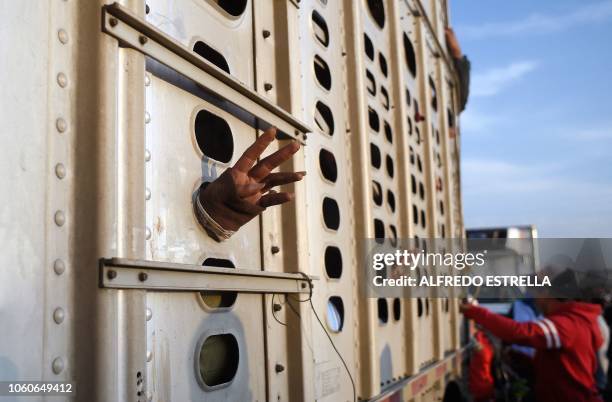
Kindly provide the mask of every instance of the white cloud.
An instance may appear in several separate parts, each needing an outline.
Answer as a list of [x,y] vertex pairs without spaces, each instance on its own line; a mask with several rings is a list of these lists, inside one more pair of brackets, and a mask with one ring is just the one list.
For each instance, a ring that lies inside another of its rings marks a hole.
[[569,13],[557,15],[532,14],[523,19],[512,21],[488,23],[480,25],[467,26],[459,27],[458,30],[463,38],[477,39],[490,38],[494,36],[512,36],[524,34],[538,34],[556,32],[568,29],[575,26],[606,21],[612,17],[612,0],[608,0],[595,3],[587,4]]
[[509,65],[502,67],[494,68],[481,73],[474,73],[471,79],[471,85],[470,96],[490,96],[495,95],[538,67],[538,62],[529,60],[513,62]]

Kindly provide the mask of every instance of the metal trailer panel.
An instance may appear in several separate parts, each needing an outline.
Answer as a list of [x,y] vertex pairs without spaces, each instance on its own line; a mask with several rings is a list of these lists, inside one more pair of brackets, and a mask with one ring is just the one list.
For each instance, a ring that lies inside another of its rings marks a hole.
[[[144,290],[98,289],[98,263],[101,256],[200,264],[208,257],[232,261],[235,267],[281,273],[301,271],[321,276],[314,293],[315,308],[322,314],[331,295],[343,297],[346,327],[332,336],[350,366],[355,366],[360,397],[381,396],[393,389],[401,389],[406,398],[428,399],[440,395],[450,369],[447,358],[432,366],[428,364],[456,348],[447,328],[456,326],[456,300],[446,317],[438,300],[399,300],[400,320],[391,317],[396,300],[387,299],[388,323],[378,324],[377,301],[362,298],[359,273],[344,269],[340,281],[325,275],[323,245],[338,244],[345,266],[357,266],[363,238],[376,236],[374,218],[379,219],[388,235],[393,224],[397,237],[432,237],[444,230],[462,235],[458,158],[459,141],[446,135],[445,112],[436,120],[442,137],[439,147],[432,145],[431,113],[424,113],[427,122],[415,122],[414,103],[406,104],[404,86],[423,108],[430,100],[425,73],[412,78],[402,60],[403,30],[413,39],[419,71],[437,71],[436,83],[445,86],[448,62],[435,39],[431,47],[443,57],[427,67],[425,37],[433,34],[431,21],[414,15],[421,3],[385,2],[387,25],[379,31],[366,2],[318,3],[239,1],[244,7],[237,17],[225,12],[217,1],[150,1],[148,19],[168,40],[138,22],[145,19],[144,1],[126,0],[124,17],[147,29],[139,36],[113,37],[99,31],[103,1],[85,3],[57,2],[31,10],[21,4],[11,5],[7,13],[36,19],[39,29],[27,31],[24,48],[6,44],[13,58],[33,68],[26,81],[18,79],[22,72],[9,65],[8,93],[15,95],[10,114],[2,117],[15,132],[28,131],[3,159],[6,169],[20,179],[5,183],[7,189],[19,182],[45,189],[45,196],[31,203],[25,188],[18,188],[3,214],[5,244],[15,244],[20,253],[5,253],[2,258],[28,279],[15,281],[15,270],[6,272],[3,307],[10,320],[9,341],[31,339],[28,357],[3,348],[2,374],[41,373],[36,378],[77,380],[80,400],[182,399],[326,400],[351,399],[352,392],[319,327],[313,328],[308,304],[297,304],[299,319],[282,304],[279,314],[272,313],[272,305],[281,301],[269,295],[239,294],[231,307],[213,308],[204,301],[219,301],[220,293],[201,295],[198,291],[154,292]],[[242,96],[243,110],[257,110],[288,128],[289,135],[300,135],[309,129],[293,115],[313,123],[313,99],[329,102],[336,119],[336,135],[312,134],[308,146],[281,170],[309,170],[306,186],[296,185],[297,203],[267,212],[222,246],[209,240],[194,220],[190,197],[202,178],[215,178],[256,137],[256,121],[202,91],[200,77],[208,77],[203,87],[215,85],[221,96]],[[233,334],[241,356],[236,375],[228,385],[208,387],[198,379],[198,352],[206,336]],[[196,137],[194,120],[202,109],[227,121],[234,138],[234,154],[226,164],[204,157]],[[190,54],[178,55],[191,86],[149,58],[181,51],[174,42],[191,48],[200,39],[225,58],[237,83]],[[334,198],[340,207],[341,231],[328,231],[321,222],[321,196]],[[338,165],[338,181],[332,185],[320,174],[317,149],[332,149]],[[315,9],[327,20],[333,42],[326,50],[316,43],[311,11]],[[332,73],[332,89],[319,89],[312,72],[315,49]],[[383,73],[378,52],[374,63],[364,56],[363,31],[369,34],[386,61],[388,74]],[[385,166],[370,168],[370,141],[393,163],[393,175]],[[424,197],[412,193],[410,172],[423,181]],[[425,225],[413,224],[412,203],[427,214]],[[368,104],[379,119],[379,131],[368,128]],[[442,176],[447,190],[435,199],[435,175]],[[374,198],[372,178],[383,187],[382,206]],[[423,132],[420,145],[409,134],[409,121]],[[409,145],[422,160],[422,172],[412,166]],[[376,82],[376,96],[367,93],[368,69]],[[452,214],[435,212],[435,201],[444,200]],[[27,321],[14,313],[25,305],[32,307]],[[442,155],[442,170],[430,167],[437,151]],[[387,189],[395,194],[395,210],[389,205]],[[11,22],[8,29],[22,37],[22,29]],[[24,299],[23,294],[33,295],[18,307],[10,301]],[[440,103],[447,104],[446,89],[440,88]],[[36,61],[25,49],[38,49]],[[352,242],[343,233],[356,234]],[[387,122],[391,135],[384,135]]]
[[[350,374],[355,380],[358,349],[356,338],[358,321],[356,305],[356,273],[354,267],[358,267],[355,246],[352,188],[354,180],[351,173],[350,140],[355,135],[348,124],[346,63],[348,57],[344,40],[344,10],[341,2],[329,2],[325,4],[315,0],[300,1],[299,22],[301,69],[301,80],[304,120],[316,130],[308,137],[308,144],[305,148],[307,196],[306,200],[309,244],[309,273],[320,277],[313,296],[313,304],[343,359],[351,370]],[[353,400],[352,384],[344,366],[321,328],[315,323],[312,333],[312,344],[314,387],[314,398],[319,401]]]

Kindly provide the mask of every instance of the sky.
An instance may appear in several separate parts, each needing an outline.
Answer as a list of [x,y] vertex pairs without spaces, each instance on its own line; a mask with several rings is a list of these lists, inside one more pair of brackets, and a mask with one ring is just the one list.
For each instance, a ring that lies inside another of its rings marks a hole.
[[524,0],[502,1],[480,0],[451,0],[451,20],[464,52],[472,62],[471,89],[467,110],[461,115],[463,204],[466,228],[535,224],[540,237],[612,237],[612,0]]

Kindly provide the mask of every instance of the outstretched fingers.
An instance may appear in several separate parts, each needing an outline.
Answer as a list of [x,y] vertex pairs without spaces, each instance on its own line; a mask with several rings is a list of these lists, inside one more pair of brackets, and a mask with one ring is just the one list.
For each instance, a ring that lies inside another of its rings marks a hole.
[[234,168],[243,173],[247,173],[260,156],[274,140],[276,135],[276,128],[272,127],[265,131],[243,154],[239,159],[234,166]]
[[270,191],[270,192],[262,196],[258,202],[258,205],[264,208],[285,203],[292,200],[295,196],[294,193],[280,192]]
[[291,142],[291,143],[284,146],[284,147],[263,159],[252,168],[249,172],[249,176],[257,181],[260,181],[270,174],[270,172],[281,164],[289,159],[299,150],[300,146],[298,142]]
[[306,175],[305,171],[301,172],[285,172],[271,173],[261,181],[266,185],[262,191],[264,192],[269,189],[274,187],[283,185],[288,184],[299,181]]

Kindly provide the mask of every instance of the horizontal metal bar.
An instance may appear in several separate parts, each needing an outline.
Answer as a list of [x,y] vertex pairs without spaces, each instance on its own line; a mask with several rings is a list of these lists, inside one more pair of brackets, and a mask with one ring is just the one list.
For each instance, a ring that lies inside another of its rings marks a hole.
[[131,47],[156,60],[197,83],[213,93],[261,120],[269,126],[274,126],[281,132],[305,144],[306,134],[313,131],[289,113],[269,101],[214,65],[210,63],[155,27],[140,18],[124,7],[116,3],[103,7],[102,30],[120,41],[123,46]]
[[310,279],[300,274],[278,273],[256,270],[213,267],[195,265],[115,258],[100,260],[99,277],[99,287],[104,288],[158,290],[156,291],[233,291],[243,293],[262,293],[271,294],[310,293]]
[[[469,344],[457,350],[450,352],[444,359],[429,366],[422,370],[417,374],[398,381],[384,389],[381,393],[367,400],[367,402],[381,402],[407,387],[412,385],[415,381],[423,379],[423,376],[428,376],[435,372],[439,368],[445,366],[446,370],[453,371],[448,369],[449,366],[452,367],[453,361],[456,357],[463,358],[468,350],[473,346]],[[427,384],[428,386],[437,381],[437,377],[432,380],[428,379]]]

